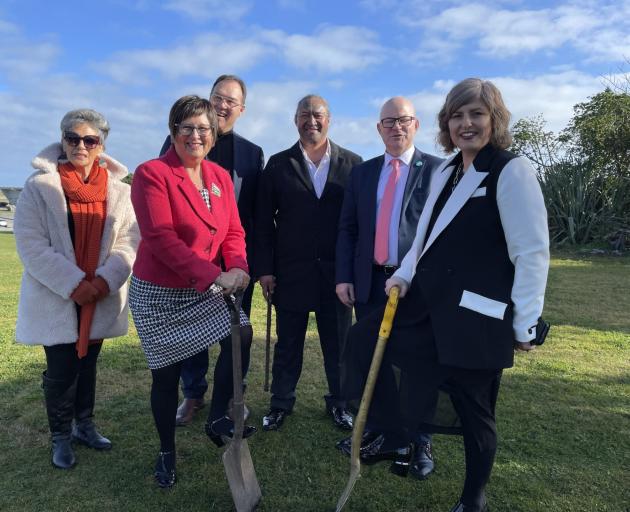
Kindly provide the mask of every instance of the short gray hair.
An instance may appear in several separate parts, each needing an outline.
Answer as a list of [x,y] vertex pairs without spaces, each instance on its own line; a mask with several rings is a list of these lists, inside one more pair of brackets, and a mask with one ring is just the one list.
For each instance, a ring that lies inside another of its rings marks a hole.
[[303,108],[313,100],[318,100],[322,103],[325,108],[327,116],[330,116],[330,111],[328,103],[324,98],[318,95],[314,94],[308,94],[299,100],[296,109],[295,117],[297,118],[299,111]]
[[67,112],[62,119],[60,125],[62,136],[68,131],[78,124],[86,124],[99,132],[102,143],[105,141],[110,130],[110,125],[103,115],[91,109],[78,109]]

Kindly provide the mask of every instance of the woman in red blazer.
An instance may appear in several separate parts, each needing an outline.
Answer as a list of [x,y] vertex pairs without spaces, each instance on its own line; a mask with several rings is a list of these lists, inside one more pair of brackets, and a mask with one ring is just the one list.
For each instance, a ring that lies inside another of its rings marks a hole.
[[[219,447],[223,444],[221,436],[230,436],[234,423],[225,413],[232,394],[232,375],[229,310],[223,296],[245,289],[249,282],[244,235],[229,174],[219,166],[204,159],[216,140],[217,128],[216,114],[208,101],[197,96],[185,96],[175,102],[169,114],[169,128],[173,145],[163,157],[140,164],[134,175],[131,196],[142,238],[133,270],[130,290],[129,303],[140,340],[152,373],[151,406],[160,441],[160,450],[155,469],[155,477],[159,487],[171,487],[175,482],[175,423],[181,362],[218,341],[222,348],[215,370],[213,391],[206,432]],[[247,315],[240,311],[243,366],[248,362],[252,331]],[[247,427],[244,436],[251,435],[254,427]]]

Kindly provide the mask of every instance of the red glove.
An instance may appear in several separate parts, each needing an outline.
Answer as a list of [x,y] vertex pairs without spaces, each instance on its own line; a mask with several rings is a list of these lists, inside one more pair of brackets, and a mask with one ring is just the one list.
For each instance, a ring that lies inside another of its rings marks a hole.
[[88,281],[84,279],[80,283],[77,287],[72,293],[70,297],[76,303],[81,306],[94,302],[97,300],[99,294],[99,290],[92,284]]
[[99,276],[92,279],[90,283],[99,291],[98,296],[96,300],[99,301],[108,296],[110,291],[109,285],[106,280]]

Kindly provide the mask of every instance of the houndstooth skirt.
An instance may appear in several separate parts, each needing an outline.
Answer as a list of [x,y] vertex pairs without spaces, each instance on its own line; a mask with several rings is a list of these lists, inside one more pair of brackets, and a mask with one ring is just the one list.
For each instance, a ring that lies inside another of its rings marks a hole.
[[[182,288],[166,288],[138,278],[132,275],[129,291],[129,307],[150,369],[161,368],[183,360],[198,353],[231,334],[230,312],[224,299],[221,288],[212,284],[207,291],[200,293],[194,289]],[[240,325],[251,325],[246,315],[241,309],[240,314]]]

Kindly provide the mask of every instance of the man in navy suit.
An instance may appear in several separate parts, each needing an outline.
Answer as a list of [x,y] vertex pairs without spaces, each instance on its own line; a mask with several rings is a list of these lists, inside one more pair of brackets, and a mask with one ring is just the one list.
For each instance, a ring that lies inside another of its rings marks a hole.
[[[206,158],[218,164],[230,173],[233,183],[241,222],[245,232],[246,247],[248,263],[253,265],[253,242],[255,206],[259,178],[264,165],[263,149],[232,131],[234,125],[245,109],[246,87],[242,79],[234,75],[220,75],[214,83],[210,95],[210,100],[217,114],[218,122],[218,138]],[[184,361],[181,374],[184,399],[177,410],[176,423],[181,426],[191,423],[194,413],[204,406],[204,395],[208,387],[206,376],[209,364],[207,350],[188,358]],[[254,280],[251,281],[244,294],[242,308],[250,316]],[[220,354],[215,369],[215,374],[230,366],[232,361]],[[159,154],[164,154],[172,144],[168,136]],[[242,368],[245,377],[247,368]]]
[[[385,154],[367,161],[353,168],[345,193],[339,225],[339,231],[336,249],[336,293],[342,303],[355,309],[357,320],[383,306],[387,300],[385,292],[385,282],[397,269],[402,259],[410,248],[414,238],[418,221],[428,195],[431,173],[443,160],[414,148],[413,140],[420,125],[413,105],[407,98],[395,97],[387,101],[381,109],[377,129],[385,145]],[[375,251],[377,232],[377,222],[390,177],[396,171],[398,175],[391,201],[391,216],[386,227],[386,255],[378,255]],[[423,480],[432,472],[434,466],[429,435],[419,434],[410,473]]]

